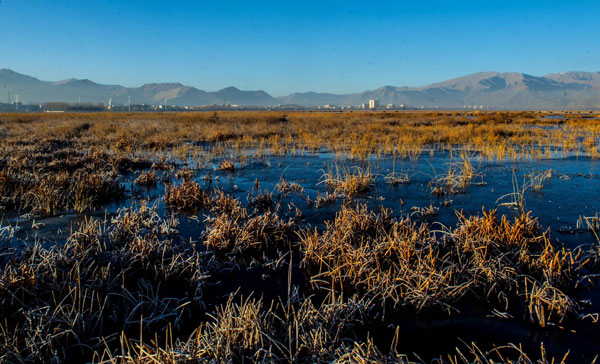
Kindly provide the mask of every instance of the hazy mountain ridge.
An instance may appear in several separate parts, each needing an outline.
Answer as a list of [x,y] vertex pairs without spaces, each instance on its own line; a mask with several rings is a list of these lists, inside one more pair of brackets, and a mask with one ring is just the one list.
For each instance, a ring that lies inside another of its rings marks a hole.
[[[77,102],[80,96],[82,102],[105,103],[111,98],[114,104],[126,104],[129,97],[134,104],[163,104],[166,98],[168,104],[194,106],[216,104],[233,104],[251,106],[299,105],[306,106],[313,106],[330,104],[340,106],[356,106],[366,102],[370,99],[378,99],[381,105],[391,104],[418,107],[460,108],[466,105],[479,105],[489,108],[521,109],[536,108],[556,109],[567,108],[600,108],[600,72],[585,72],[575,71],[537,76],[520,73],[481,72],[455,78],[421,87],[404,87],[386,86],[373,90],[343,95],[311,92],[296,93],[276,98],[263,91],[246,91],[231,87],[211,92],[176,83],[150,83],[137,87],[126,87],[118,85],[102,85],[87,79],[70,79],[62,81],[44,81],[6,69],[0,69],[0,90],[7,98],[9,91],[13,96],[18,95],[23,103],[38,103],[54,101]],[[0,92],[0,100],[4,99]]]
[[137,87],[126,87],[118,85],[102,85],[86,79],[71,79],[60,81],[44,81],[6,69],[0,69],[0,100],[5,101],[10,91],[14,102],[14,95],[19,95],[22,102],[27,103],[60,102],[78,102],[80,97],[82,102],[97,103],[101,102],[106,104],[110,98],[114,104],[126,104],[130,98],[132,104],[163,104],[166,100],[169,105],[187,105],[192,106],[229,103],[233,104],[259,106],[267,106],[281,104],[279,100],[262,91],[243,91],[232,86],[212,93],[178,83],[150,83]]
[[[542,77],[538,77],[520,73],[481,72],[417,88],[396,88],[388,86],[360,94],[358,101],[363,102],[372,98],[379,99],[382,104],[403,104],[418,107],[422,105],[428,107],[462,107],[466,105],[482,105],[488,108],[505,108],[509,109],[532,108],[600,108],[600,73],[576,72],[581,75],[586,75],[581,82],[570,82],[571,76]],[[348,98],[348,102],[357,102],[356,96]]]

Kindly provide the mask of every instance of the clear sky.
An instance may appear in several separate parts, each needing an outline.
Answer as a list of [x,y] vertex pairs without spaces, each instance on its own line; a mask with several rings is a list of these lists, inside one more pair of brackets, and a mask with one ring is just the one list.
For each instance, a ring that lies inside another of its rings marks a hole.
[[46,80],[59,80],[67,78],[88,78],[100,83],[138,86],[147,82],[178,82],[211,91],[232,85],[245,90],[263,89],[276,97],[295,91],[312,91],[341,93],[361,91],[386,85],[403,86],[419,86],[479,71],[514,71],[537,75],[571,70],[600,71],[600,1],[324,1],[186,1],[0,0],[0,68],[7,68]]

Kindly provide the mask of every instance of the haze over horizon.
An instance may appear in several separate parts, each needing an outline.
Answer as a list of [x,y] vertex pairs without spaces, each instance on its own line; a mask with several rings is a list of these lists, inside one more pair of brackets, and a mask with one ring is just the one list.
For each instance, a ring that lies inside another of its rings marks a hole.
[[376,99],[387,107],[455,108],[518,109],[600,109],[600,72],[585,72],[575,71],[550,74],[539,77],[517,72],[504,73],[492,72],[481,72],[438,82],[419,88],[385,86],[357,93],[341,94],[306,92],[274,97],[263,90],[241,90],[233,86],[215,91],[207,91],[179,83],[147,83],[139,87],[125,87],[121,85],[103,85],[88,79],[70,79],[58,81],[46,81],[8,69],[0,68],[0,92],[5,92],[9,103],[19,95],[20,102],[37,105],[48,102],[66,102],[103,103],[108,100],[116,105],[122,104],[162,105],[183,106],[229,105],[258,107],[286,106],[321,107],[331,108],[331,105],[357,107]]
[[99,83],[136,87],[148,82],[178,82],[205,90],[219,90],[231,85],[244,90],[264,90],[275,96],[310,91],[344,94],[376,89],[384,85],[417,87],[481,71],[521,72],[537,76],[573,70],[597,72],[600,55],[598,44],[600,3],[596,1],[583,1],[573,4],[552,1],[462,2],[458,5],[436,0],[422,3],[334,1],[326,3],[311,1],[289,4],[267,1],[251,2],[203,2],[181,1],[173,3],[150,1],[115,2],[111,1],[83,2],[74,1],[4,0],[0,3],[0,22],[6,31],[0,38],[0,68],[7,68],[45,80],[61,80],[71,78],[91,79]]

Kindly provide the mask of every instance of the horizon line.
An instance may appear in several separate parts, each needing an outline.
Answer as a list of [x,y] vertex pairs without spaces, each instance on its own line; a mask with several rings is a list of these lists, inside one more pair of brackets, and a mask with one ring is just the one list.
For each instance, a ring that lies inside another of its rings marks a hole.
[[373,91],[384,87],[405,88],[409,88],[416,89],[430,86],[436,84],[445,82],[460,78],[478,74],[490,73],[505,74],[521,74],[540,78],[555,74],[563,74],[573,72],[596,73],[600,73],[600,71],[592,71],[574,70],[558,72],[552,72],[541,75],[537,75],[524,72],[508,71],[479,71],[456,76],[427,84],[418,86],[397,86],[390,84],[383,85],[376,88],[366,88],[359,91],[355,91],[342,93],[336,93],[328,91],[316,91],[312,90],[304,91],[294,91],[285,95],[280,95],[274,96],[275,94],[268,91],[263,88],[255,89],[243,89],[233,85],[226,86],[216,90],[207,90],[193,85],[185,84],[180,81],[174,81],[160,82],[156,81],[150,82],[146,82],[138,86],[128,86],[117,83],[100,83],[90,78],[77,78],[73,77],[60,80],[44,80],[38,77],[16,71],[12,69],[3,67],[0,71],[9,71],[23,76],[30,77],[42,82],[54,83],[55,84],[68,81],[89,81],[95,84],[105,86],[117,86],[130,89],[140,88],[147,85],[152,85],[177,84],[186,87],[194,88],[200,91],[209,92],[209,93],[222,91],[229,88],[234,88],[241,91],[256,92],[264,92],[275,98],[280,98],[289,96],[294,94],[311,93],[339,95],[344,95],[359,94],[364,92]]

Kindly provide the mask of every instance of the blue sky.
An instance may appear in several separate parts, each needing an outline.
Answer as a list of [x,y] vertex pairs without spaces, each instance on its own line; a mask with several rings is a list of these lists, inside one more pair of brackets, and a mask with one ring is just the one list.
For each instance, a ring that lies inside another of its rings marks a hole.
[[72,77],[88,78],[101,83],[137,86],[147,82],[179,82],[210,91],[233,85],[243,89],[263,89],[277,97],[295,91],[312,91],[342,93],[373,89],[384,85],[419,86],[479,71],[514,71],[537,75],[571,70],[600,71],[600,1],[332,1],[118,1],[0,0],[0,68],[8,68],[46,80],[58,80]]

